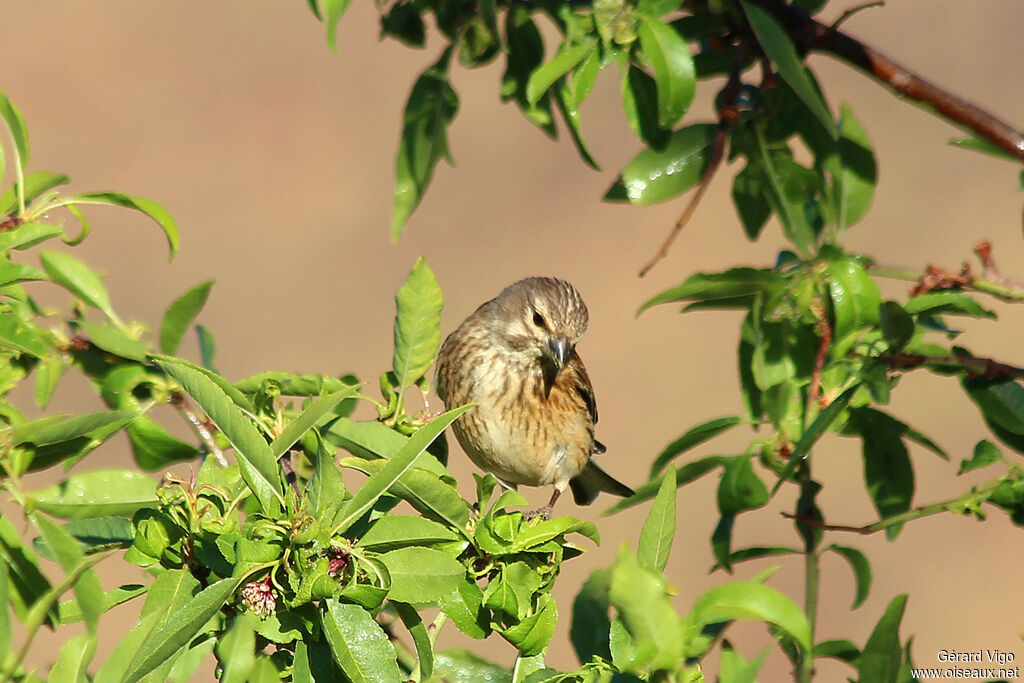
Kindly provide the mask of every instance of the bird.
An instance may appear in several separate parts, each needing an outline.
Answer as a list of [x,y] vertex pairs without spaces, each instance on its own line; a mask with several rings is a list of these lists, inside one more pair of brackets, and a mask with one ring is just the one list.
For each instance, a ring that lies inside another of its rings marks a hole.
[[593,435],[598,412],[591,381],[576,348],[588,325],[589,312],[576,288],[564,280],[551,277],[526,277],[506,287],[498,296],[482,304],[447,337],[439,350],[435,387],[448,410],[467,404],[476,404],[453,423],[453,431],[462,448],[477,467],[492,474],[505,488],[554,486],[548,505],[525,514],[547,519],[560,495],[570,487],[576,504],[589,505],[602,491],[629,498],[635,492],[606,472],[591,457],[607,450]]

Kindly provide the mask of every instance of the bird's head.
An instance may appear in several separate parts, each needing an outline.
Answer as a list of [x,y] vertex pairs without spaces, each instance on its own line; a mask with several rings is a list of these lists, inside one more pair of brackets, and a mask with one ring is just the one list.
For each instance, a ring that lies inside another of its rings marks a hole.
[[538,360],[558,371],[569,361],[577,344],[587,328],[589,316],[587,309],[579,294],[571,284],[559,279],[543,277],[531,277],[519,281],[506,288],[493,302],[495,314],[502,324],[502,337],[512,350]]

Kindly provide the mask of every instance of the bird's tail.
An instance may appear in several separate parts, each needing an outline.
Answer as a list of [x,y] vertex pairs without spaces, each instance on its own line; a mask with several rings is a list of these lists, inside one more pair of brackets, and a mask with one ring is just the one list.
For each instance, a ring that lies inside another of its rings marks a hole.
[[570,480],[570,484],[575,502],[580,505],[590,505],[601,491],[624,497],[634,496],[634,491],[614,478],[597,465],[594,461],[590,460],[582,472],[576,477]]

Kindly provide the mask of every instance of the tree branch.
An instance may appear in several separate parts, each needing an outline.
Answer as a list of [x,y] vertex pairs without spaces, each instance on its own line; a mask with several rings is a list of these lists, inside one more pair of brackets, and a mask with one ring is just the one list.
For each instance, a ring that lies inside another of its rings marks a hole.
[[832,55],[864,71],[874,78],[881,81],[898,93],[928,106],[945,119],[976,134],[1019,160],[1024,161],[1024,134],[988,112],[926,80],[868,45],[842,32],[818,22],[803,12],[782,3],[771,2],[763,5],[785,25],[790,35],[803,51],[816,51]]

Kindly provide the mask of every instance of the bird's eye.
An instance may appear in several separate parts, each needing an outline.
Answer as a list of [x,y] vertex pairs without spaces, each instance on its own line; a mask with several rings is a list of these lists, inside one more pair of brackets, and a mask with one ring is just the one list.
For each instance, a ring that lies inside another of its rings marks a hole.
[[543,316],[538,312],[534,310],[533,317],[533,321],[536,326],[543,328],[545,325],[545,320]]

